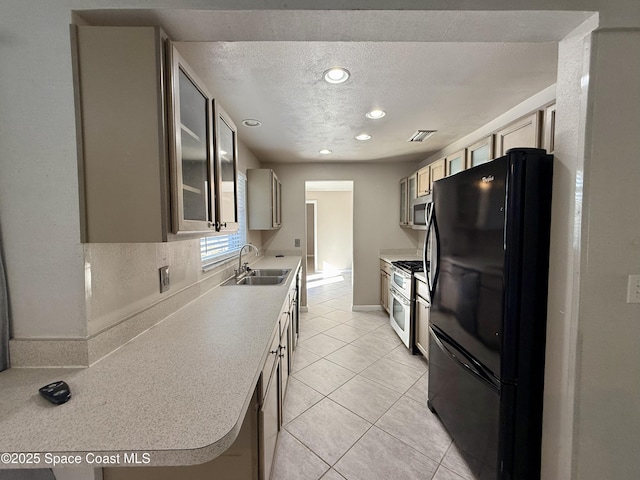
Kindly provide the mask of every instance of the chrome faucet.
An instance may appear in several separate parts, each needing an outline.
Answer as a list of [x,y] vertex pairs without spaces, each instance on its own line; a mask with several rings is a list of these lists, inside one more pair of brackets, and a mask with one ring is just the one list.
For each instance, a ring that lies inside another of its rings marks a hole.
[[245,247],[249,247],[253,248],[256,252],[257,255],[259,255],[259,251],[258,248],[253,245],[248,243],[249,244],[244,244],[241,248],[239,254],[239,264],[238,269],[234,272],[237,278],[240,274],[245,273],[248,271],[248,263],[242,264],[242,253],[245,248]]

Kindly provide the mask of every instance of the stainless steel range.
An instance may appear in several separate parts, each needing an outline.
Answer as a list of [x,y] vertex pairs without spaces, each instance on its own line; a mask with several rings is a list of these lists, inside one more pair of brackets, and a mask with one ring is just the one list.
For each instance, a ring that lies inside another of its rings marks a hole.
[[392,262],[392,272],[390,286],[390,324],[408,349],[413,350],[415,323],[414,319],[415,287],[414,272],[423,272],[423,262],[418,260],[416,261],[400,261]]

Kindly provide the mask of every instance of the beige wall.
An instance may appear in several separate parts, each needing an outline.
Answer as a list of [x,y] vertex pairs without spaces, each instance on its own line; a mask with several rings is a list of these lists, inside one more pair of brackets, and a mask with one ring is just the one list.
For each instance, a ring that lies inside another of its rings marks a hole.
[[[200,239],[194,239],[160,244],[85,244],[85,288],[87,304],[87,332],[89,336],[100,332],[133,314],[215,273],[220,269],[203,272],[200,259]],[[259,163],[255,156],[245,146],[242,142],[238,142],[238,170],[245,174],[247,168],[258,168]],[[159,287],[158,268],[165,265],[169,266],[171,285],[168,293],[160,294]],[[249,231],[248,241],[261,248],[261,233]],[[39,336],[35,333],[28,336]]]
[[[399,225],[399,180],[415,170],[416,163],[385,163],[375,164],[353,163],[348,164],[331,163],[327,164],[270,164],[265,166],[274,170],[282,182],[282,210],[283,226],[279,231],[263,233],[264,248],[272,252],[284,251],[292,251],[294,247],[294,239],[305,239],[305,181],[322,180],[353,180],[353,241],[354,247],[353,270],[354,306],[379,308],[379,254],[381,249],[417,249],[417,231],[402,229]],[[304,255],[304,250],[299,248],[298,253]]]
[[[640,443],[637,405],[640,353],[633,343],[638,336],[638,305],[625,304],[626,276],[640,271],[638,209],[634,209],[640,138],[633,128],[639,124],[640,100],[637,90],[637,63],[640,53],[637,31],[622,28],[640,28],[640,3],[636,0],[483,0],[452,7],[450,0],[397,0],[393,1],[327,0],[321,8],[352,9],[373,8],[384,9],[589,10],[600,12],[600,26],[617,29],[596,33],[587,73],[576,79],[576,61],[583,65],[584,49],[566,44],[559,63],[558,122],[562,132],[557,139],[557,151],[570,153],[558,163],[554,179],[563,178],[554,193],[568,216],[558,252],[567,251],[579,261],[566,261],[554,274],[559,293],[550,321],[554,329],[567,333],[546,369],[563,371],[567,381],[563,387],[556,378],[557,400],[545,404],[545,413],[571,401],[576,406],[559,419],[563,424],[558,431],[545,430],[547,446],[543,468],[544,480],[587,480],[640,478],[640,459],[632,449]],[[0,80],[0,222],[8,278],[13,331],[40,336],[82,336],[87,334],[84,251],[79,241],[78,191],[73,100],[68,26],[73,8],[113,8],[116,4],[107,0],[3,0],[0,27],[4,39],[0,46],[4,66]],[[293,206],[304,203],[303,169],[320,179],[325,176],[321,166],[286,166],[292,173],[278,172],[288,183],[293,204],[285,206],[283,230],[261,238],[274,247],[292,249],[292,238],[303,238],[304,215]],[[391,207],[369,217],[354,231],[373,237],[375,246],[365,245],[354,257],[354,269],[377,279],[376,267],[368,267],[380,247],[413,244],[413,240],[379,220],[396,209]],[[205,2],[200,0],[160,0],[158,8],[263,9],[265,4],[254,0]],[[286,9],[319,9],[313,0],[288,0]],[[357,225],[365,208],[355,185],[353,210]],[[148,8],[148,2],[141,0],[120,0],[116,6]],[[366,296],[367,282],[363,281],[358,300],[377,304]],[[402,175],[390,172],[393,182]],[[153,261],[152,251],[144,265]],[[570,458],[558,459],[568,452]]]
[[306,199],[317,201],[317,257],[318,271],[337,270],[348,270],[352,269],[353,255],[353,196],[351,191],[319,192],[307,192]]

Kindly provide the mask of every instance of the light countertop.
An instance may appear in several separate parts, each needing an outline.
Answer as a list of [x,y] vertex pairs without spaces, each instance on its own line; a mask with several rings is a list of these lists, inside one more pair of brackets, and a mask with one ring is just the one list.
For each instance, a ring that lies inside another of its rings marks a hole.
[[[266,257],[251,266],[257,268],[287,268],[292,270],[285,282],[278,286],[219,286],[186,305],[153,327],[89,368],[43,369],[10,369],[0,374],[0,452],[35,452],[79,455],[84,461],[88,453],[121,454],[132,452],[150,452],[150,465],[185,465],[203,463],[223,453],[235,440],[256,386],[280,312],[290,287],[295,280],[293,273],[300,264],[300,257],[289,256],[282,258]],[[73,395],[68,403],[56,407],[38,395],[38,388],[55,380],[65,380],[70,386]],[[0,463],[0,468],[51,467],[41,464],[9,465]]]
[[407,253],[405,254],[380,254],[380,259],[385,261],[389,263],[396,261],[400,261],[404,260],[408,261],[417,260],[422,260],[422,257],[416,253]]

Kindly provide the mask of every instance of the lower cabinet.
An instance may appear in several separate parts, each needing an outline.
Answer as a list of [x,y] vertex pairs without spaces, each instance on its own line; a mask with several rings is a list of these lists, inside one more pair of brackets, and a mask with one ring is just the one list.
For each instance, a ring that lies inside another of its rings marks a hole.
[[260,480],[268,480],[271,474],[280,424],[281,411],[280,392],[280,362],[275,362],[269,379],[264,381],[267,383],[265,396],[263,397],[259,415],[260,437]]
[[429,341],[429,335],[428,331],[429,325],[429,311],[430,307],[428,303],[420,297],[416,297],[416,333],[415,340],[417,348],[425,357],[428,361]]
[[387,313],[390,313],[389,296],[390,281],[391,269],[391,265],[387,262],[381,259],[380,264],[380,304]]
[[[291,342],[292,330],[292,326],[289,320],[290,312],[287,311],[282,314],[280,322],[282,326],[281,331],[279,360],[280,366],[280,374],[281,388],[280,399],[281,405],[284,405],[284,400],[288,383],[289,375],[291,370],[292,354]],[[279,420],[282,425],[282,413]]]
[[427,284],[419,280],[416,280],[416,290],[415,315],[416,322],[415,333],[415,348],[422,353],[428,361],[429,345],[429,326],[430,304],[426,299],[428,296],[428,289]]
[[218,479],[231,480],[270,480],[278,436],[283,420],[283,408],[289,375],[293,364],[295,325],[298,320],[298,277],[289,291],[281,312],[280,318],[273,331],[268,354],[262,369],[261,374],[236,441],[220,456],[202,465],[167,467],[123,467],[103,468],[103,480],[173,480],[182,478],[192,480]]

